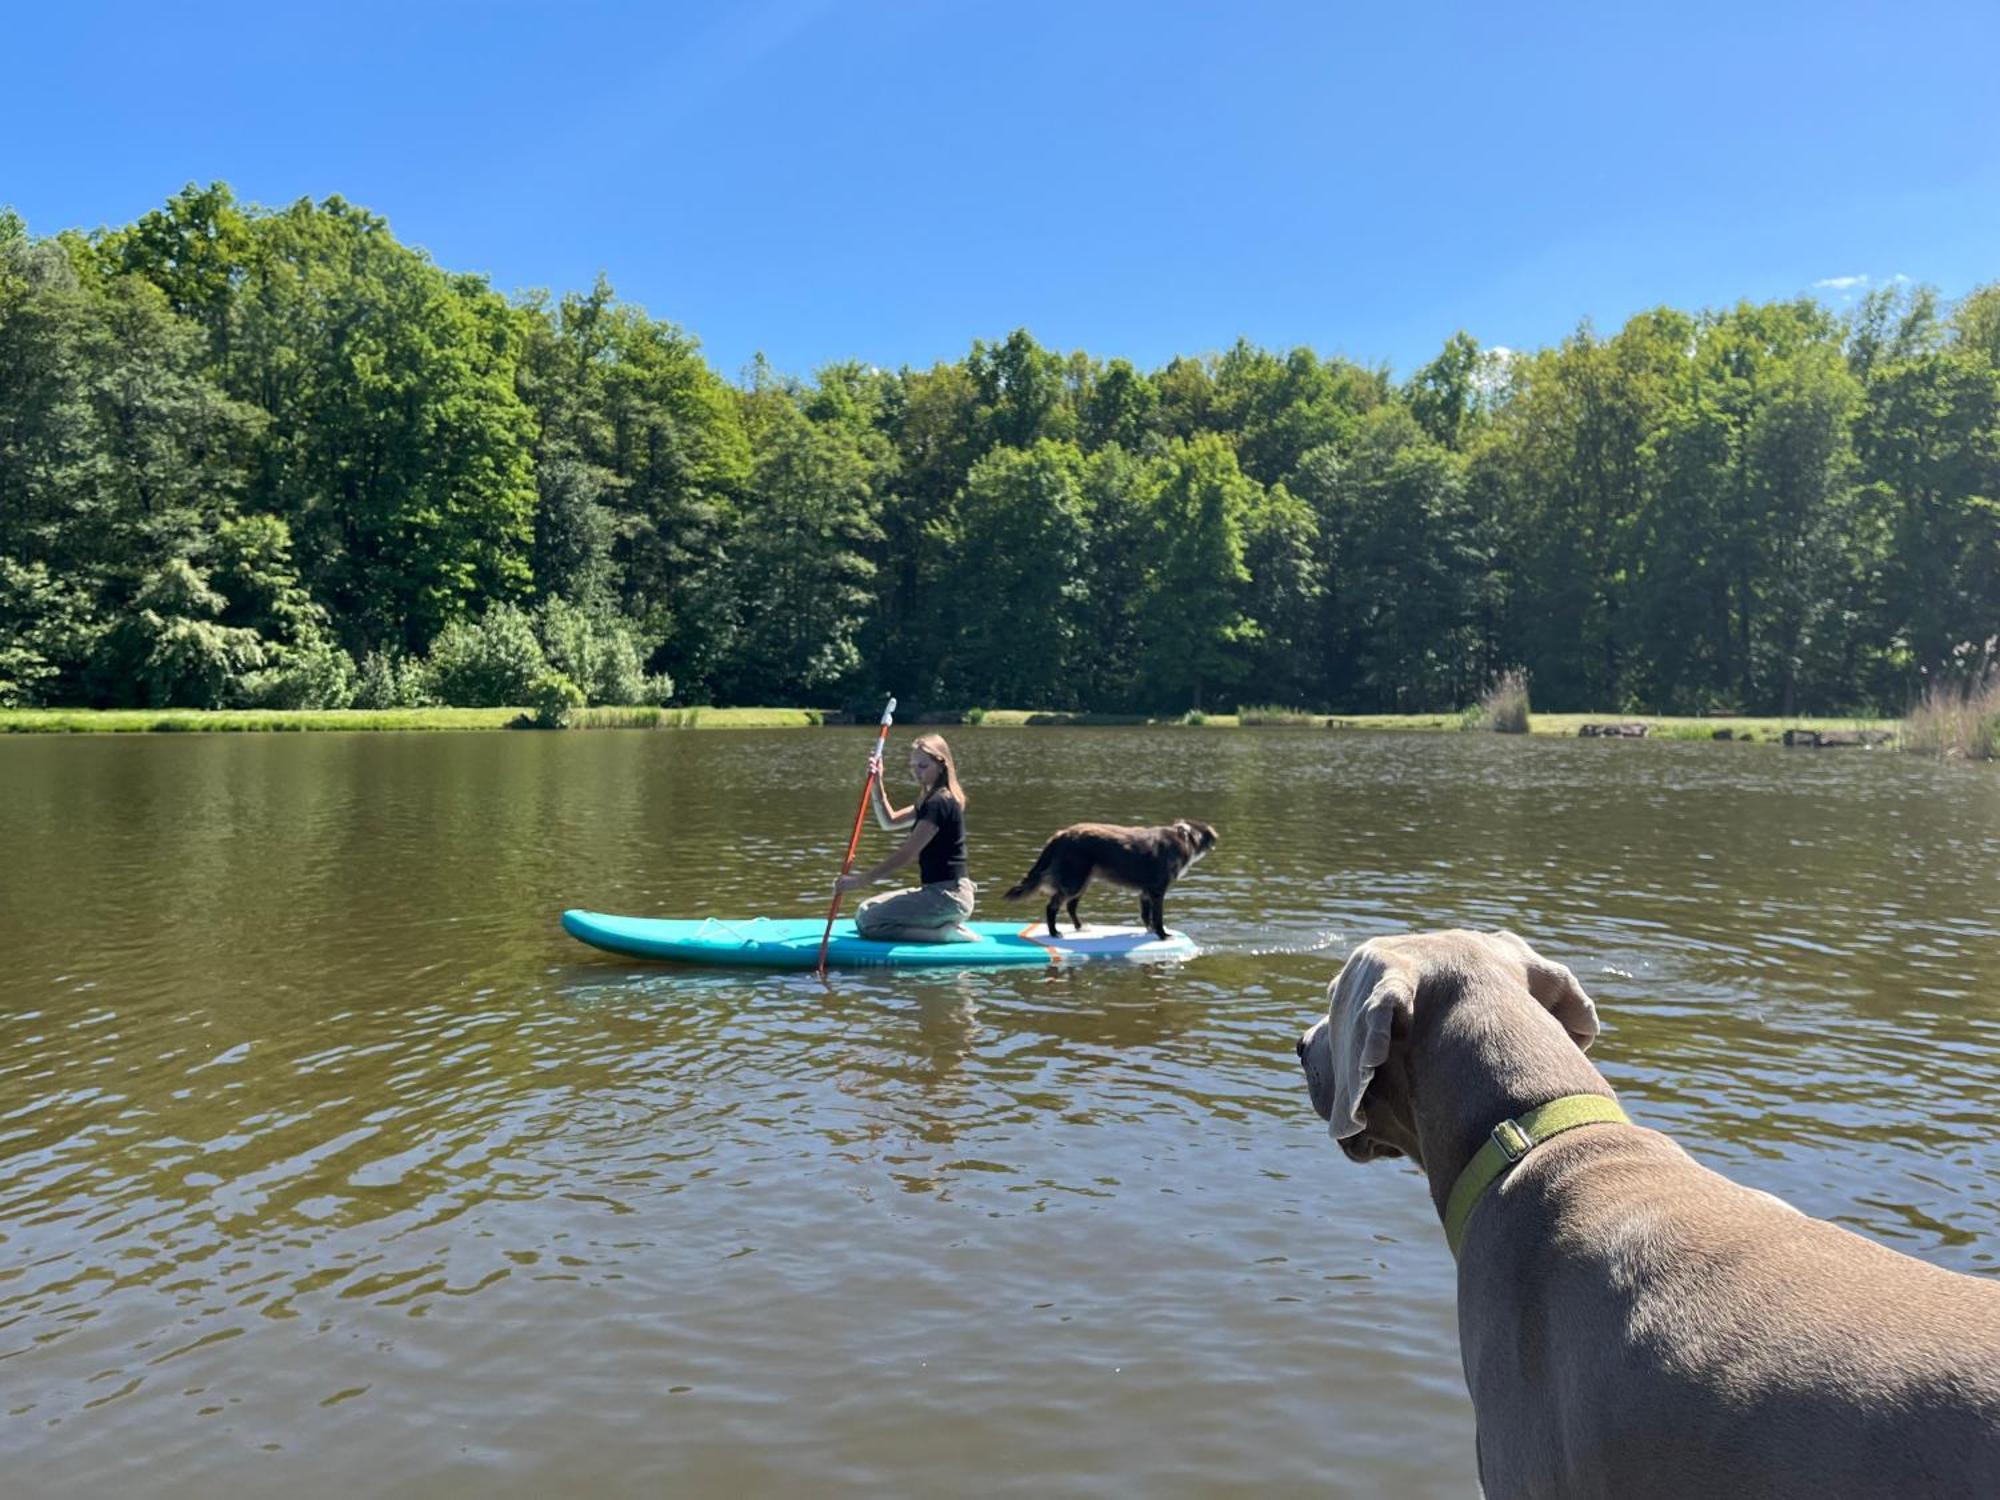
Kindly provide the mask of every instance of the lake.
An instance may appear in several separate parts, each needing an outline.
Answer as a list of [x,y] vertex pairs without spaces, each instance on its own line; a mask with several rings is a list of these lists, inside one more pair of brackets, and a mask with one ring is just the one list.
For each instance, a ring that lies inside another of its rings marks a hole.
[[[985,1494],[1474,1494],[1472,1420],[1457,1358],[1452,1265],[1420,1178],[1404,1164],[1349,1165],[1307,1103],[1292,1048],[1349,945],[1375,934],[1448,925],[1510,926],[1579,973],[1606,1023],[1593,1056],[1635,1115],[1734,1177],[1946,1267],[2000,1275],[1992,1101],[2000,1095],[2000,772],[1876,752],[1303,730],[957,729],[981,918],[1034,912],[997,899],[1061,823],[1207,818],[1222,841],[1166,903],[1204,952],[1183,966],[808,976],[674,970],[595,955],[559,931],[564,906],[661,915],[819,914],[845,842],[872,731],[29,737],[0,741],[0,1387],[13,1494]],[[1095,889],[1086,917],[1135,922],[1137,899]]]

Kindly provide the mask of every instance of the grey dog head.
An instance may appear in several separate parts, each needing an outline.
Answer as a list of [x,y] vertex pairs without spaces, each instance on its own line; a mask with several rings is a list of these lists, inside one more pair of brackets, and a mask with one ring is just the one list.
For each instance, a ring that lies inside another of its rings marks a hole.
[[1408,1075],[1408,1042],[1421,992],[1427,1007],[1456,1003],[1463,976],[1478,969],[1507,975],[1552,1014],[1578,1048],[1587,1050],[1599,1029],[1595,1006],[1570,969],[1537,953],[1527,942],[1511,932],[1451,931],[1374,938],[1357,946],[1328,988],[1328,1012],[1301,1036],[1295,1046],[1314,1108],[1349,1158],[1363,1160],[1408,1153],[1384,1134],[1403,1140],[1408,1132],[1370,1129],[1377,1103],[1390,1118],[1401,1114],[1412,1085]]

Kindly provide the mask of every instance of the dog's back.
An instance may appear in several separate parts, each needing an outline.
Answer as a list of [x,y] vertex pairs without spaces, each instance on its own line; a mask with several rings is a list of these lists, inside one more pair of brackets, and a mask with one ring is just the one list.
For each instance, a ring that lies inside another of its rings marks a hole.
[[1541,1148],[1496,1189],[1461,1263],[1459,1301],[1464,1367],[1481,1426],[1481,1480],[1493,1496],[1588,1492],[1628,1495],[1741,1494],[1802,1496],[2000,1494],[2000,1287],[1893,1251],[1708,1170],[1656,1131],[1581,1131]]
[[1007,899],[1019,899],[1035,891],[1050,891],[1066,897],[1078,893],[1095,877],[1132,889],[1163,891],[1215,843],[1215,831],[1207,824],[1183,820],[1169,826],[1137,827],[1092,823],[1075,824],[1052,835],[1024,879],[1006,893]]

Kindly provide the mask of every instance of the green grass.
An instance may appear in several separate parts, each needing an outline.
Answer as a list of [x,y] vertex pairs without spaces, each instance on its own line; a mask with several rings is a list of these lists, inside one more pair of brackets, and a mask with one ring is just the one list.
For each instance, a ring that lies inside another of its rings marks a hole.
[[[1169,726],[1210,729],[1257,728],[1294,728],[1426,732],[1459,732],[1467,726],[1466,711],[1416,714],[1326,714],[1266,706],[1248,706],[1233,714],[1142,715],[987,708],[978,722],[980,727]],[[1576,737],[1582,724],[1596,722],[1646,722],[1653,738],[1709,741],[1719,729],[1730,729],[1734,739],[1778,743],[1787,728],[1854,730],[1864,728],[1896,730],[1897,720],[1836,717],[1763,717],[1699,718],[1608,713],[1535,714],[1530,718],[1529,733],[1546,737]]]
[[663,713],[677,713],[687,716],[674,727],[723,728],[792,728],[815,727],[825,722],[828,716],[824,709],[761,707],[741,707],[723,708],[701,707],[682,710],[663,710]]
[[1039,710],[1001,709],[985,709],[978,722],[981,727],[1010,727],[1146,725],[1157,721],[1145,715]]
[[1238,724],[1244,727],[1313,726],[1320,718],[1304,710],[1271,705],[1245,705],[1240,707],[1236,716]]
[[[0,732],[207,732],[479,730],[509,728],[529,715],[521,708],[424,708],[391,710],[134,710],[0,709]],[[976,723],[981,728],[1068,726],[1184,726],[1208,729],[1280,727],[1409,731],[1456,731],[1465,724],[1460,713],[1327,715],[1273,707],[1248,707],[1236,714],[1158,716],[988,708]],[[1582,723],[1638,720],[1650,724],[1653,739],[1708,740],[1725,727],[1738,739],[1777,743],[1785,729],[1899,729],[1896,720],[1798,717],[1688,718],[1610,714],[1537,714],[1530,728],[1536,736],[1575,737]],[[821,709],[760,707],[707,708],[599,707],[578,710],[573,727],[589,729],[650,729],[807,728],[827,722],[829,714]]]
[[826,722],[827,710],[811,709],[752,707],[734,708],[694,707],[682,708],[601,706],[579,710],[570,723],[573,728],[713,729],[720,728],[793,728],[814,727]]
[[125,709],[113,710],[27,709],[0,710],[0,732],[220,732],[452,730],[505,728],[526,711],[516,708],[428,708],[383,710],[241,710]]
[[[0,709],[0,733],[392,731],[480,730],[508,728],[531,716],[525,708],[430,708],[379,710],[160,710]],[[824,710],[787,708],[715,708],[599,707],[577,711],[576,728],[777,728],[810,727],[824,722]]]

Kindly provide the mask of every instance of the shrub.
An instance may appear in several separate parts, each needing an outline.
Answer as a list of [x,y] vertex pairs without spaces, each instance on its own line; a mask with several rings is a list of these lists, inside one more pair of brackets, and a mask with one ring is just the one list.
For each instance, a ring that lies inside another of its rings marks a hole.
[[1482,697],[1479,706],[1485,726],[1493,731],[1503,733],[1527,733],[1530,726],[1530,708],[1528,675],[1524,669],[1514,668],[1502,673]]
[[372,651],[364,656],[356,672],[350,706],[359,709],[379,710],[422,706],[427,698],[427,674],[423,664],[412,658]]
[[629,630],[621,626],[601,637],[603,649],[590,690],[597,702],[620,705],[637,705],[646,703],[647,680],[641,655]]
[[513,605],[493,606],[478,623],[459,621],[448,625],[432,644],[428,665],[429,689],[443,705],[458,707],[494,707],[527,703],[549,666],[528,616]]
[[182,616],[161,616],[150,610],[141,610],[125,624],[124,640],[139,640],[145,648],[136,673],[145,686],[149,706],[215,709],[240,692],[265,663],[264,644],[253,630]]
[[[535,621],[548,664],[580,686],[590,703],[620,705],[656,704],[663,699],[648,696],[658,685],[643,672],[643,652],[630,623],[607,610],[586,610],[559,598],[551,598],[542,605]],[[671,696],[672,679],[665,679],[666,695]]]
[[973,707],[966,710],[964,714],[964,721],[969,724],[976,725],[983,723],[987,712],[984,707]]
[[172,557],[145,577],[130,608],[106,635],[107,653],[92,666],[94,672],[140,686],[146,706],[215,709],[242,696],[252,678],[268,666],[267,643],[251,628],[225,624],[220,617],[228,601],[210,585],[207,575],[184,557]]
[[1238,723],[1243,726],[1310,726],[1314,721],[1314,716],[1302,709],[1286,708],[1274,705],[1250,705],[1240,707],[1238,711]]
[[1204,725],[1207,721],[1207,715],[1200,709],[1189,709],[1182,717],[1180,722],[1184,725],[1193,726]]
[[357,685],[355,665],[346,652],[325,639],[316,639],[286,652],[276,666],[247,679],[245,697],[248,706],[284,710],[313,709],[345,709],[354,702]]
[[575,713],[584,706],[585,696],[581,689],[563,673],[545,670],[532,684],[524,700],[533,711],[533,721],[536,727],[557,729],[566,727]]
[[54,575],[40,562],[20,563],[0,554],[0,707],[34,706],[59,677],[63,659],[89,655],[104,628],[96,619],[92,599],[84,587]]

